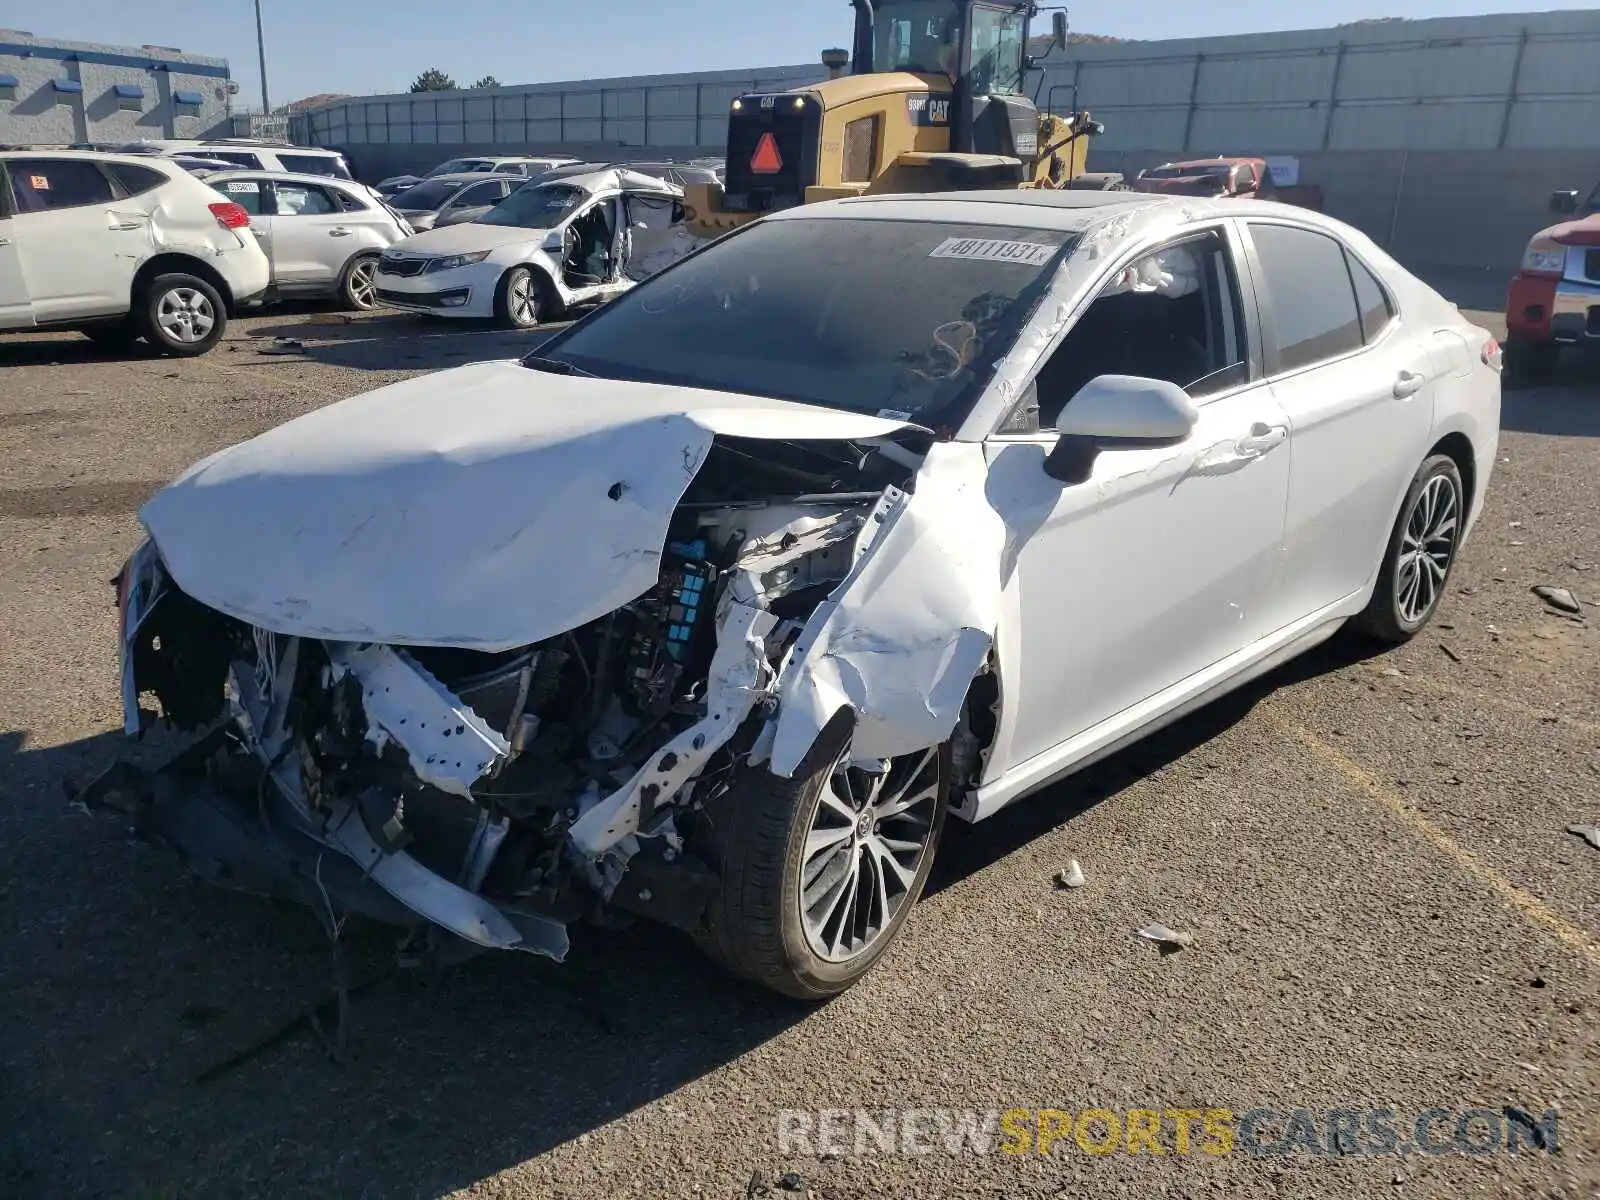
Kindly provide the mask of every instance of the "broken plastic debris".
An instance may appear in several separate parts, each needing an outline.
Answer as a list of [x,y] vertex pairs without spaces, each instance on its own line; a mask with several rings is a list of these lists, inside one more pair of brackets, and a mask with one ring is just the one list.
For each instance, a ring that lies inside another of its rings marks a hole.
[[1086,885],[1086,878],[1082,869],[1077,860],[1071,860],[1067,868],[1057,874],[1055,881],[1059,888],[1070,890],[1077,890]]
[[1398,678],[1403,676],[1403,672],[1396,668],[1392,667],[1387,667],[1382,670],[1382,675],[1386,677]]
[[1560,611],[1577,615],[1582,612],[1582,605],[1569,589],[1547,585],[1537,585],[1531,589],[1533,593],[1544,601],[1547,605]]
[[1157,923],[1140,930],[1137,935],[1155,943],[1159,946],[1163,954],[1170,954],[1194,945],[1193,936],[1186,931],[1175,931],[1164,925]]
[[1568,824],[1565,831],[1581,838],[1596,849],[1600,849],[1600,825]]

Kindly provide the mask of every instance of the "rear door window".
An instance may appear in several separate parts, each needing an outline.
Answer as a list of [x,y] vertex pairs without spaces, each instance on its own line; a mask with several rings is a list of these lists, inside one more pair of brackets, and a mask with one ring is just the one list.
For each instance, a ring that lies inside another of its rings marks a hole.
[[503,181],[496,180],[471,186],[458,195],[453,202],[454,207],[473,207],[493,204],[507,192]]
[[1280,371],[1292,371],[1360,349],[1364,343],[1361,319],[1342,244],[1330,236],[1298,227],[1250,222],[1250,231],[1261,267],[1266,298],[1263,308],[1271,312],[1276,334]]
[[278,216],[308,216],[334,214],[340,211],[340,206],[335,202],[327,189],[306,184],[277,181],[274,186]]
[[265,202],[263,183],[258,180],[210,180],[210,186],[230,201],[239,205],[253,217],[269,215],[270,211]]
[[196,152],[197,156],[232,163],[244,168],[254,170],[261,170],[263,165],[256,155],[242,152],[206,150],[202,152]]
[[67,209],[111,202],[114,198],[111,183],[95,162],[81,159],[40,159],[12,159],[9,164],[13,197],[17,213],[24,214]]
[[283,170],[295,173],[318,175],[348,180],[352,178],[341,158],[333,155],[311,155],[287,153],[279,153],[278,158]]

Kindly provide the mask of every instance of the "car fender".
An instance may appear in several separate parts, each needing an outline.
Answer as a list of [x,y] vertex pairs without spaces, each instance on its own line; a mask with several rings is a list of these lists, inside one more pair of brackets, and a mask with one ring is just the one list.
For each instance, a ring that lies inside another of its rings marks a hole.
[[844,708],[854,711],[853,754],[859,759],[885,759],[940,744],[953,733],[972,682],[988,660],[999,619],[1008,534],[1004,522],[985,494],[987,471],[981,443],[935,443],[918,471],[913,492],[888,489],[858,538],[855,563],[846,578],[814,612],[783,663],[777,686],[777,715],[766,737],[771,771],[791,778],[824,728]]

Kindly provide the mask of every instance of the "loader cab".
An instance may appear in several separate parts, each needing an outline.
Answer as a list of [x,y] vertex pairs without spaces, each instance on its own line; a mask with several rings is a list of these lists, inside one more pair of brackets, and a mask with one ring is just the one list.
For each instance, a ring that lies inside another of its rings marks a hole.
[[906,72],[929,78],[935,89],[929,96],[925,112],[912,114],[915,121],[949,125],[952,152],[999,155],[1027,160],[1037,154],[1038,110],[1024,92],[1028,31],[1035,5],[1029,0],[856,0],[854,74]]

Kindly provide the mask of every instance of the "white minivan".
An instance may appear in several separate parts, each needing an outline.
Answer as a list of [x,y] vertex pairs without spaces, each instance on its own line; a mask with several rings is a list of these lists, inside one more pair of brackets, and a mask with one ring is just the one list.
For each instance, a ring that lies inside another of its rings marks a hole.
[[249,213],[167,159],[90,152],[18,151],[0,153],[0,332],[52,328],[77,328],[98,342],[129,343],[142,338],[159,352],[186,357],[205,353],[221,340],[230,313],[263,294],[271,281],[267,257],[251,233]]

